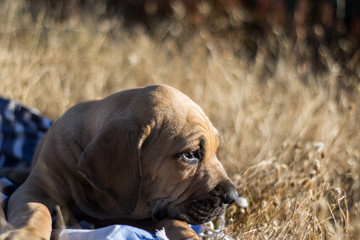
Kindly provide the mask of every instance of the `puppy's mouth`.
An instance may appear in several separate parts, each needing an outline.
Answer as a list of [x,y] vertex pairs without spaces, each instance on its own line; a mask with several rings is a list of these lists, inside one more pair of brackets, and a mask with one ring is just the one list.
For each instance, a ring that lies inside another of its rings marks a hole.
[[194,200],[190,202],[189,206],[185,208],[186,210],[184,215],[180,214],[178,218],[184,218],[178,220],[183,220],[191,224],[202,224],[207,222],[217,217],[221,216],[224,212],[227,206],[227,204],[222,204],[219,198],[214,197],[214,198],[209,199],[205,200]]
[[152,216],[154,220],[159,221],[163,219],[175,219],[184,221],[190,224],[202,224],[208,222],[217,217],[221,216],[224,212],[228,204],[223,204],[220,198],[216,197],[213,197],[208,199],[202,200],[190,200],[179,206],[173,206],[173,204],[157,204],[153,211]]

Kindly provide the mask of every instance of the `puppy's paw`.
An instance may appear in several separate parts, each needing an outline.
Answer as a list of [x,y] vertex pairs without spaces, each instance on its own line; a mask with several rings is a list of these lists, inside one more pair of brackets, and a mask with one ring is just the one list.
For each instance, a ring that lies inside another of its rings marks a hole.
[[46,240],[46,239],[33,234],[32,232],[24,230],[20,230],[13,230],[0,234],[0,240]]
[[163,227],[165,228],[165,232],[167,237],[172,240],[183,240],[187,239],[200,240],[200,239],[196,232],[185,222],[177,220],[170,220],[166,219],[161,221],[157,224],[158,229],[160,229]]

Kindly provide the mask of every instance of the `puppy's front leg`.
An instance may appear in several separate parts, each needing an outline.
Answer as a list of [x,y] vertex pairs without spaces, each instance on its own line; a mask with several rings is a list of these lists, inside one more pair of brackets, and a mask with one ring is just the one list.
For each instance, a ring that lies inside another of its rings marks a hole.
[[26,181],[11,197],[8,204],[8,221],[15,229],[0,234],[0,240],[46,240],[50,239],[52,222],[51,214],[48,207],[50,203],[50,201],[46,194],[40,189],[28,186]]

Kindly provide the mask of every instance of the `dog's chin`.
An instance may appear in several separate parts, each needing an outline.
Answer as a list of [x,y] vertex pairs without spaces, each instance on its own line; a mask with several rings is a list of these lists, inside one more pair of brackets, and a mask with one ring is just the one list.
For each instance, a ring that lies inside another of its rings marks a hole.
[[187,222],[187,223],[196,225],[201,224],[208,222],[217,217],[221,216],[225,211],[227,205],[219,203],[219,201],[211,199],[205,200],[193,200],[189,201],[182,205],[173,208],[171,204],[166,206],[162,205],[154,209],[152,216],[155,221],[159,221],[165,219],[175,219]]
[[186,210],[188,211],[179,214],[177,217],[178,220],[181,220],[187,222],[187,223],[196,225],[197,224],[202,224],[210,221],[215,218],[220,216],[224,213],[225,209],[225,207],[219,207],[215,208],[210,211],[205,211],[202,209],[192,207],[188,209]]

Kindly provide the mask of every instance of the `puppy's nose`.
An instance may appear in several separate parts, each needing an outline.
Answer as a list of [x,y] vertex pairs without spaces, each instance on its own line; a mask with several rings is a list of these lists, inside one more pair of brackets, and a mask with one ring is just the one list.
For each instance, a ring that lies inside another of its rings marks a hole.
[[229,181],[225,181],[220,183],[214,188],[215,189],[211,192],[215,195],[221,198],[223,204],[230,204],[235,201],[235,200],[238,195],[238,194],[234,185]]
[[233,203],[238,195],[238,194],[236,190],[235,186],[232,185],[230,189],[223,195],[222,200],[224,204],[229,204]]

